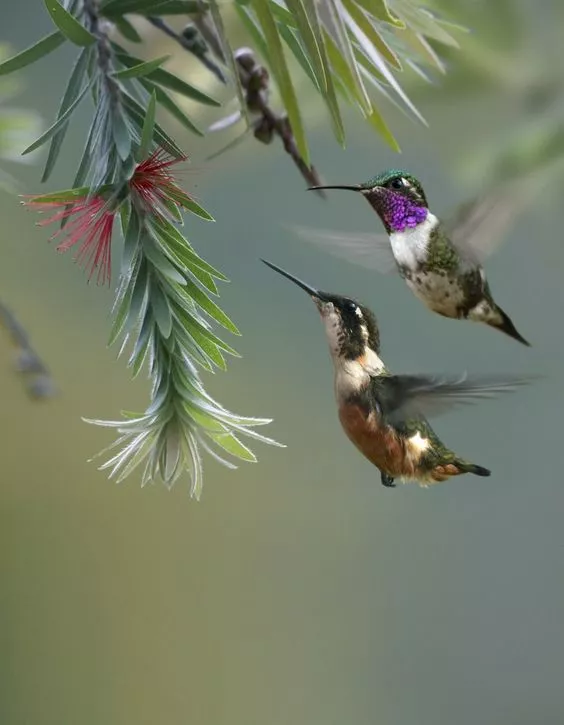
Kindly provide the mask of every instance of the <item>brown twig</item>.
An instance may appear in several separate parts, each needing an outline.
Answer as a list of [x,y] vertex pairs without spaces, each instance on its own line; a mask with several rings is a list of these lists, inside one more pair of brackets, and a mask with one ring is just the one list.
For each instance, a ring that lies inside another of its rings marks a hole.
[[[287,115],[276,113],[269,105],[270,84],[268,70],[258,63],[252,50],[248,48],[242,48],[233,53],[239,73],[239,81],[245,93],[245,101],[250,115],[255,119],[252,124],[253,136],[262,143],[269,144],[275,135],[279,137],[287,154],[291,157],[298,170],[309,186],[320,186],[323,182],[314,166],[307,164],[299,152]],[[194,25],[211,51],[222,63],[227,62],[215,28],[204,11],[193,19]],[[183,48],[187,49],[185,39],[169,27],[166,34],[177,41]],[[325,192],[318,190],[317,194],[325,199]]]
[[[310,186],[322,185],[322,181],[313,165],[309,166],[302,157],[298,149],[289,120],[285,114],[276,114],[269,105],[269,75],[267,69],[256,62],[253,51],[248,48],[241,48],[235,52],[235,59],[239,70],[240,82],[245,91],[247,107],[250,113],[258,117],[253,126],[255,138],[263,143],[269,144],[272,140],[273,135],[277,135],[282,142],[285,151],[289,154],[303,177]],[[318,189],[318,194],[325,199],[325,193]]]

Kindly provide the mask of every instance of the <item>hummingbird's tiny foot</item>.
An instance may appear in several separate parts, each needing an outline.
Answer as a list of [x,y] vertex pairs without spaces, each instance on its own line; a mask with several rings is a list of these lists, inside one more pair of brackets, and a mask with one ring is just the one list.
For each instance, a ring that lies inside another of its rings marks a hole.
[[394,482],[394,478],[385,473],[381,473],[381,482],[383,486],[388,487],[396,487],[396,485]]

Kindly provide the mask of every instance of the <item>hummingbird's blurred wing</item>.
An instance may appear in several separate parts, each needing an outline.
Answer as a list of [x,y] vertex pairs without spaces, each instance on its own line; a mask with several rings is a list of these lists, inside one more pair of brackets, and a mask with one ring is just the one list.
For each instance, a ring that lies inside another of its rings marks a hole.
[[528,202],[534,195],[533,187],[538,179],[532,175],[518,179],[500,183],[494,188],[459,206],[453,218],[444,224],[453,245],[468,259],[477,264],[482,264],[489,255],[501,244],[520,213],[524,211]]
[[379,403],[383,415],[391,422],[397,422],[412,418],[437,416],[449,412],[458,405],[476,403],[481,400],[495,397],[503,393],[511,392],[540,378],[540,376],[512,376],[508,375],[470,376],[465,373],[459,376],[405,375],[373,378],[372,383],[374,395]]
[[384,234],[352,233],[298,226],[292,226],[291,229],[301,238],[330,253],[351,263],[386,274],[397,272],[397,267],[388,236]]

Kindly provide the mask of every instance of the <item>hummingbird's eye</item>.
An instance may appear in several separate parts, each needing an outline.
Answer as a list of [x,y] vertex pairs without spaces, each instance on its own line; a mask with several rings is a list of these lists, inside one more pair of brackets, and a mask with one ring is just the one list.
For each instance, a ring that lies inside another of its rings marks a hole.
[[389,183],[389,186],[394,189],[400,189],[407,185],[405,179],[404,179],[400,177],[395,177],[397,178],[393,178]]
[[344,304],[344,308],[349,312],[354,314],[361,319],[364,317],[361,310],[357,303],[352,300],[347,300]]

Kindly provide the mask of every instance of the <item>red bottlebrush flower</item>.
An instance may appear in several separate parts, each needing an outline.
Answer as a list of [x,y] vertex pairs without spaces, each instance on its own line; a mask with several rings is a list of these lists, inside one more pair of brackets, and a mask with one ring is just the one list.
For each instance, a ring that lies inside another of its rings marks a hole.
[[37,224],[43,226],[69,218],[68,224],[50,237],[50,242],[63,234],[64,238],[56,247],[57,251],[64,252],[78,244],[81,245],[75,257],[76,261],[89,271],[88,282],[96,272],[97,284],[111,283],[111,244],[113,224],[116,210],[109,207],[107,200],[98,195],[88,198],[86,194],[72,198],[51,200],[47,197],[38,196],[30,198],[23,203],[40,211],[59,209],[55,214]]
[[173,165],[186,161],[188,157],[184,155],[176,158],[160,146],[146,159],[137,165],[129,183],[132,191],[136,193],[142,201],[145,208],[152,213],[157,213],[167,216],[167,207],[171,202],[179,206],[191,205],[191,199],[177,184],[171,170]]

